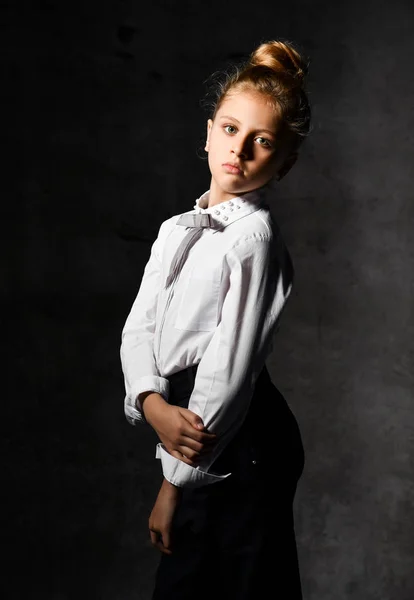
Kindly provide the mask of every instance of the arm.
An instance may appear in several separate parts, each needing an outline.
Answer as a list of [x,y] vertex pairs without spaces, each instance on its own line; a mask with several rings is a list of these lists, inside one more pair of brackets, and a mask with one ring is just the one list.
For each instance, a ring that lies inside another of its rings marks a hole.
[[171,455],[188,464],[195,466],[203,454],[210,451],[211,444],[215,443],[216,435],[206,431],[202,420],[197,414],[186,408],[170,405],[157,393],[148,392],[143,394],[141,402],[141,408],[146,420],[155,431],[164,446]]
[[147,392],[156,392],[168,401],[169,393],[169,383],[167,379],[160,376],[157,367],[153,351],[153,338],[155,330],[156,314],[161,275],[161,266],[160,249],[166,221],[160,227],[158,235],[151,248],[150,257],[145,267],[138,293],[123,328],[120,354],[126,393],[124,405],[125,415],[129,423],[135,425],[144,419],[140,404],[141,397]]
[[193,391],[189,401],[189,409],[200,415],[209,431],[217,434],[217,442],[209,455],[203,457],[195,468],[176,460],[159,444],[156,452],[162,461],[164,477],[174,485],[196,487],[213,483],[227,476],[209,472],[209,468],[238,430],[247,412],[254,389],[256,379],[265,363],[279,318],[291,290],[292,274],[287,265],[287,251],[284,246],[263,235],[257,234],[239,242],[227,253],[225,260],[229,275],[230,285],[222,307],[221,319],[199,364]]
[[207,451],[211,442],[214,442],[215,436],[205,431],[201,418],[188,409],[168,405],[169,387],[168,379],[160,376],[153,352],[153,345],[158,297],[161,281],[161,243],[165,233],[166,221],[160,227],[158,236],[152,246],[149,260],[145,268],[138,294],[126,321],[122,334],[122,342],[120,352],[126,392],[124,407],[126,418],[133,425],[143,421],[149,423],[169,452],[174,456],[190,465],[196,464],[202,452]]
[[172,523],[176,509],[181,499],[181,493],[182,489],[173,485],[164,479],[160,489],[155,503],[149,518],[149,526],[151,543],[163,553],[168,554],[172,554],[172,544],[171,535]]

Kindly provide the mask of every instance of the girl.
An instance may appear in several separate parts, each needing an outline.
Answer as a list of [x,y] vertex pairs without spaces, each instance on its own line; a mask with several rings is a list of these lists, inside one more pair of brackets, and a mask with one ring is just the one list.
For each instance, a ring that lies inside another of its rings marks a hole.
[[267,204],[274,181],[280,180],[295,164],[300,144],[310,131],[310,109],[303,82],[308,66],[290,42],[272,41],[260,44],[243,67],[236,66],[220,85],[207,126],[206,146],[211,177],[210,188],[196,200],[193,209],[164,221],[153,244],[137,296],[122,331],[121,358],[126,390],[125,413],[130,424],[148,423],[159,436],[156,453],[162,464],[163,480],[149,519],[150,540],[161,552],[152,600],[221,599],[247,600],[278,596],[276,585],[282,599],[297,600],[302,598],[293,519],[293,501],[297,483],[304,467],[304,452],[297,423],[285,400],[271,380],[265,363],[273,347],[273,337],[293,284],[293,269],[289,253]]

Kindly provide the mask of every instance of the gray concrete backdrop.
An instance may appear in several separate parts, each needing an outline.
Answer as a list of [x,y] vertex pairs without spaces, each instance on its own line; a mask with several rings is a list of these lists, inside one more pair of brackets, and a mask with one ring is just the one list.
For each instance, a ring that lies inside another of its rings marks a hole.
[[[120,332],[139,285],[152,242],[162,219],[189,209],[209,184],[208,169],[200,151],[207,118],[201,105],[207,77],[230,60],[247,54],[261,41],[276,38],[291,39],[311,58],[309,85],[315,127],[296,166],[281,184],[273,209],[295,262],[296,284],[269,364],[273,379],[287,399],[300,424],[306,453],[306,465],[295,501],[296,529],[305,600],[414,600],[414,509],[413,320],[414,244],[413,238],[414,6],[411,1],[372,1],[210,2],[75,2],[45,0],[35,3],[14,2],[4,15],[2,60],[6,67],[2,88],[2,129],[6,152],[3,162],[2,237],[8,248],[2,253],[4,280],[2,288],[5,374],[3,456],[6,468],[3,540],[7,551],[2,596],[8,600],[148,600],[158,555],[148,542],[147,519],[161,476],[154,454],[155,437],[148,431],[132,428],[123,417],[124,392],[119,359]],[[276,576],[274,598],[289,600],[288,591],[278,591]]]

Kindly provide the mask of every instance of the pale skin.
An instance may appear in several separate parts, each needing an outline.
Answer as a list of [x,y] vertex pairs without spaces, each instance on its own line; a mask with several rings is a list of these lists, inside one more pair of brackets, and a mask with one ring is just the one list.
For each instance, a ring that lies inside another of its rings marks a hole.
[[[249,91],[232,90],[222,102],[214,118],[207,121],[207,136],[205,148],[207,152],[211,178],[209,200],[209,207],[262,187],[275,178],[280,181],[296,162],[297,154],[290,151],[290,135],[282,132],[280,116],[265,96]],[[199,458],[209,452],[216,438],[215,434],[207,431],[200,417],[190,410],[170,405],[158,393],[150,392],[140,400],[145,417],[171,455],[191,466],[196,466]],[[170,483],[164,478],[149,519],[151,543],[162,553],[171,554],[172,550],[171,534],[173,518],[181,497],[181,488]],[[240,168],[234,173],[225,163],[236,165]]]

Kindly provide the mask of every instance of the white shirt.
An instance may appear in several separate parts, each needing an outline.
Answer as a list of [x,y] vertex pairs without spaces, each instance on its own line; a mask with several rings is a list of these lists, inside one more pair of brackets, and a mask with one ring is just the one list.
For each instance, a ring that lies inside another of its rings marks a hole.
[[198,363],[194,387],[187,407],[200,416],[208,430],[217,434],[217,441],[211,454],[193,467],[170,455],[162,444],[157,444],[156,457],[161,459],[163,476],[176,486],[195,487],[217,482],[231,474],[216,474],[208,469],[235,434],[243,421],[253,394],[255,381],[273,347],[273,337],[293,283],[293,268],[291,258],[265,200],[264,187],[208,208],[209,190],[197,199],[191,213],[210,213],[219,223],[220,229],[205,229],[190,251],[178,277],[168,289],[164,289],[172,259],[188,228],[176,223],[180,215],[172,216],[161,224],[157,237],[153,243],[138,292],[122,332],[121,359],[126,391],[124,407],[127,420],[133,425],[145,421],[139,401],[141,393],[151,391],[157,392],[169,401],[169,375]]

